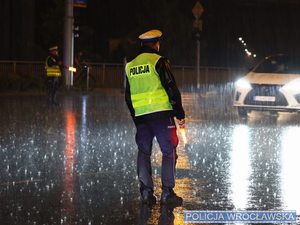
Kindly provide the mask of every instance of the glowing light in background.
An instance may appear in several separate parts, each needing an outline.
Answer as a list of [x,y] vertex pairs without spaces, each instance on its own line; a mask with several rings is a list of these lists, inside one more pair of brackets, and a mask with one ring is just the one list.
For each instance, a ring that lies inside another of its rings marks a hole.
[[[244,50],[248,57],[252,57],[251,56],[254,58],[258,57],[256,56],[258,55],[254,54],[246,48],[245,50],[244,48]],[[242,37],[240,37],[237,39],[241,42],[242,46],[247,46],[246,42],[244,41]]]
[[231,161],[231,182],[232,200],[234,205],[236,209],[245,209],[247,205],[248,195],[249,178],[250,170],[249,156],[250,148],[249,128],[245,125],[239,125],[234,128],[233,135],[233,139]]
[[283,129],[282,142],[282,174],[282,193],[284,205],[290,210],[296,210],[299,214],[300,208],[300,185],[299,178],[300,164],[299,160],[300,158],[299,143],[300,131],[300,127],[290,127],[284,130]]
[[65,129],[66,133],[66,137],[65,158],[65,172],[63,185],[62,208],[62,209],[65,214],[63,217],[64,224],[72,224],[72,220],[74,219],[75,213],[75,209],[73,200],[74,196],[74,176],[73,172],[74,164],[74,156],[75,140],[76,122],[75,115],[74,113],[70,111],[66,111],[66,125]]
[[74,67],[69,67],[68,70],[72,72],[76,72],[76,68]]

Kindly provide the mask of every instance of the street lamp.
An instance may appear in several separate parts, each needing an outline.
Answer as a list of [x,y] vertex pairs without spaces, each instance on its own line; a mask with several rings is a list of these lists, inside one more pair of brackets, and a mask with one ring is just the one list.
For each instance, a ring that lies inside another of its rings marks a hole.
[[195,32],[196,44],[196,61],[197,79],[197,88],[201,87],[200,86],[200,34],[202,30],[202,26],[203,22],[200,18],[204,10],[204,9],[200,2],[198,1],[197,1],[192,10],[193,16],[194,14],[195,19],[193,23],[193,27]]

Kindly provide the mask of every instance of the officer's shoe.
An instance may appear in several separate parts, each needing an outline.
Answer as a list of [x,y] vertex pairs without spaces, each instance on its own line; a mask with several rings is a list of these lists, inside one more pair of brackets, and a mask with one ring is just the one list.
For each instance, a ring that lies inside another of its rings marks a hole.
[[152,194],[154,193],[148,190],[143,190],[141,193],[141,199],[143,204],[152,205],[156,204],[156,197]]
[[160,198],[161,204],[163,204],[170,205],[175,207],[180,206],[182,205],[183,201],[183,199],[181,197],[177,196],[175,192],[174,193],[173,189],[168,189],[170,190],[163,190],[162,194],[161,195],[161,200]]

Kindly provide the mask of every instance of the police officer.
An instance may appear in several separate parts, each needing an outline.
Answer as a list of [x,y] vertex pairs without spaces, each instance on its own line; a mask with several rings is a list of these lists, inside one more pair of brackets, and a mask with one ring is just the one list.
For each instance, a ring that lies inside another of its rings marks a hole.
[[46,73],[47,77],[47,96],[48,104],[51,105],[58,105],[57,98],[56,100],[57,89],[58,89],[61,76],[61,70],[60,66],[62,65],[61,61],[59,61],[58,56],[58,46],[54,46],[49,48],[49,54],[46,59],[45,64]]
[[153,186],[151,162],[152,143],[155,136],[162,152],[162,169],[161,173],[162,185],[162,192],[160,200],[162,204],[182,205],[182,198],[176,195],[173,190],[175,183],[175,167],[177,158],[176,149],[178,142],[174,117],[175,116],[180,127],[184,127],[185,121],[185,113],[182,106],[181,95],[178,89],[175,81],[170,69],[170,63],[166,58],[159,55],[161,31],[157,30],[151,30],[140,35],[141,49],[139,54],[131,61],[126,64],[126,76],[127,80],[125,95],[125,99],[136,127],[136,141],[138,148],[137,170],[140,183],[140,189],[142,202],[148,204],[152,204],[157,201],[153,193],[154,184]]

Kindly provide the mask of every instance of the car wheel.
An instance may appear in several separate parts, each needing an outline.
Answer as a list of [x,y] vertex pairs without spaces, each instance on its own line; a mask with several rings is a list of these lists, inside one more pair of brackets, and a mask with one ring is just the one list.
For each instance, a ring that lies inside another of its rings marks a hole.
[[243,118],[247,117],[247,110],[243,109],[245,108],[239,107],[238,110],[238,115]]

